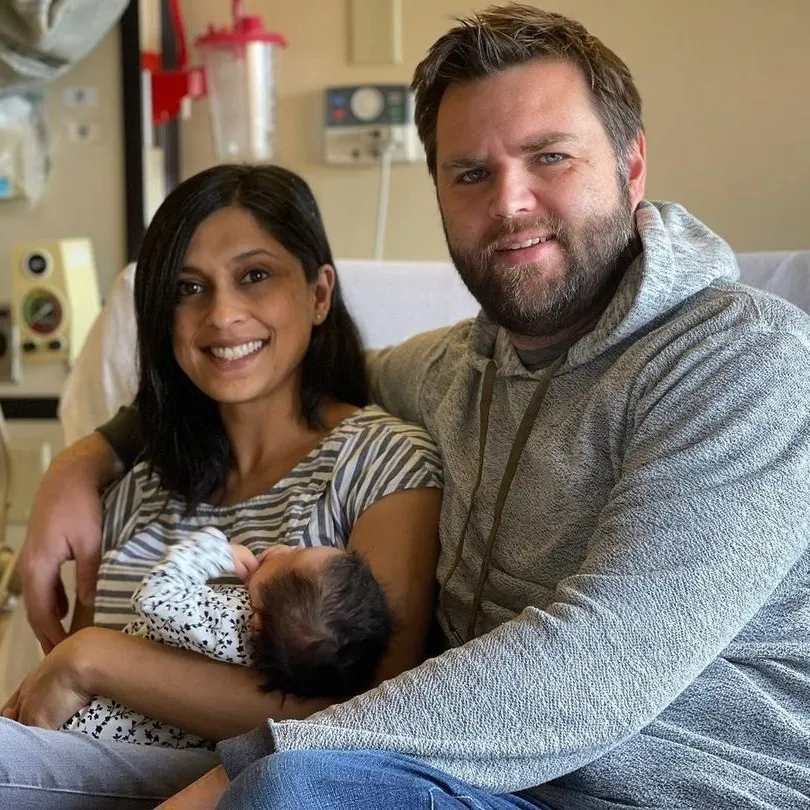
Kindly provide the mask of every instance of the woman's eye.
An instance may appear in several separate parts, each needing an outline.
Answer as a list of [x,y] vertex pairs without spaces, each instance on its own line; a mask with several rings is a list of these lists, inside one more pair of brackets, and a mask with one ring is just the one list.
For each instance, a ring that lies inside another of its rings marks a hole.
[[269,273],[266,270],[258,268],[255,268],[248,270],[242,278],[242,283],[248,283],[246,284],[257,283],[264,280],[269,277]]
[[202,291],[202,285],[197,282],[187,281],[180,281],[177,286],[177,297],[180,298],[186,297],[197,294]]

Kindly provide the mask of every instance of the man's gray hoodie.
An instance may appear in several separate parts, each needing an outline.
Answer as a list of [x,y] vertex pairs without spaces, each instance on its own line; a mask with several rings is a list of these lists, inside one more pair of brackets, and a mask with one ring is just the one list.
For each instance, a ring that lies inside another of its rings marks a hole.
[[[738,284],[735,257],[726,244],[678,205],[643,203],[636,214],[643,252],[630,266],[596,328],[572,346],[562,365],[531,373],[521,364],[505,333],[483,317],[423,335],[378,355],[371,367],[376,397],[391,413],[426,426],[442,450],[446,481],[441,526],[439,621],[453,649],[365,694],[301,721],[274,722],[217,748],[232,777],[250,761],[273,751],[296,749],[378,749],[410,755],[494,793],[526,790],[556,808],[810,808],[810,321],[804,314],[780,299]],[[525,437],[516,437],[533,398],[540,408]]]

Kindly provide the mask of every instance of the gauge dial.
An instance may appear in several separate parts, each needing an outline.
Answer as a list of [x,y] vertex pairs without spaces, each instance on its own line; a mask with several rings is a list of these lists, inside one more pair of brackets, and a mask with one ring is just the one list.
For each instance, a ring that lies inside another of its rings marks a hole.
[[43,290],[33,290],[24,297],[22,308],[24,321],[27,327],[37,334],[46,335],[51,334],[59,328],[63,319],[63,311],[61,303],[53,293]]
[[352,95],[350,101],[350,106],[353,114],[358,120],[367,122],[376,120],[379,117],[383,110],[385,102],[383,94],[378,88],[368,86],[357,89]]

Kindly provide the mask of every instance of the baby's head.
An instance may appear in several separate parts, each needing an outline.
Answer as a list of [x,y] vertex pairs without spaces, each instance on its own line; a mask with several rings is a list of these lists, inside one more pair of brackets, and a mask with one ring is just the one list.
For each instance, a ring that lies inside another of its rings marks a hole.
[[361,556],[344,550],[321,547],[313,548],[281,545],[271,547],[259,558],[259,566],[247,583],[254,612],[254,667],[263,678],[262,688],[267,691],[280,690],[304,697],[350,697],[370,687],[379,664],[387,648],[392,630],[392,619],[385,595]]

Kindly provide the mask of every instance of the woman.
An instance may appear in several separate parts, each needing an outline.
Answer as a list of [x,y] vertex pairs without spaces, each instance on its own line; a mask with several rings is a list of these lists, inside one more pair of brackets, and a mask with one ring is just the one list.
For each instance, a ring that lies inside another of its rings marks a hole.
[[[149,716],[214,741],[258,726],[266,717],[303,717],[326,703],[259,691],[252,671],[116,632],[132,615],[128,600],[140,579],[175,538],[202,525],[214,525],[258,553],[280,538],[309,545],[347,546],[365,557],[399,621],[378,677],[380,681],[420,662],[432,608],[441,479],[435,450],[424,432],[365,405],[368,398],[362,352],[355,328],[343,304],[331,254],[315,200],[304,181],[278,167],[219,166],[187,180],[166,199],[148,229],[139,260],[135,289],[141,376],[137,399],[145,435],[145,458],[110,492],[105,503],[104,554],[96,596],[96,626],[80,630],[54,649],[11,698],[3,714],[48,729],[56,728],[95,695],[115,700]],[[57,732],[27,728],[7,719],[0,721],[0,750],[16,754],[0,756],[0,801],[47,807],[146,807],[175,792],[216,763],[207,751],[150,751],[148,746],[120,746]],[[149,542],[127,543],[148,526]]]

